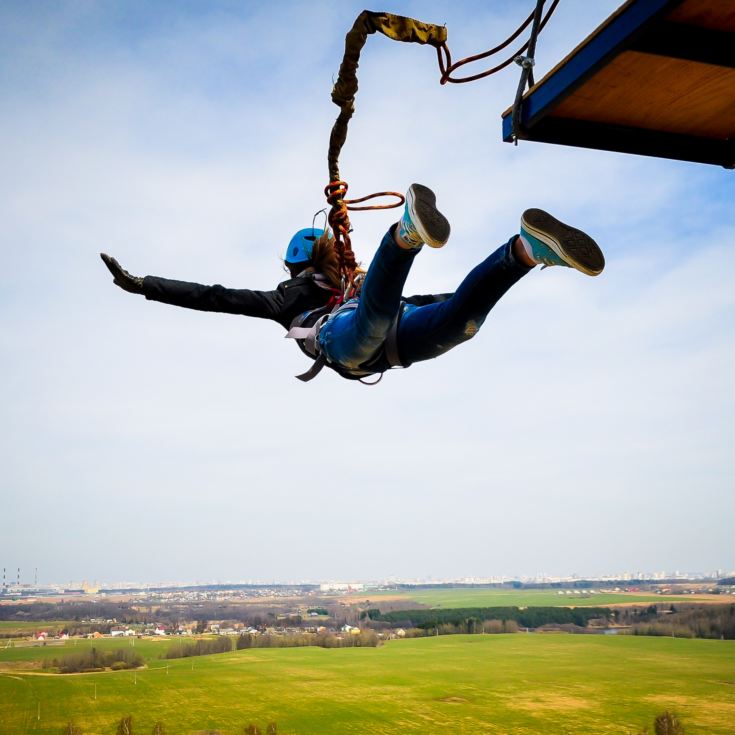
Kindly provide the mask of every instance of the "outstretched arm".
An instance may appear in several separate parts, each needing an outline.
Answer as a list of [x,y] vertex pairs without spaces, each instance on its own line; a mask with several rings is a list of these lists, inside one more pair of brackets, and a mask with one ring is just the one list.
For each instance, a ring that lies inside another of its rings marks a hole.
[[146,276],[143,280],[143,293],[147,299],[182,307],[204,311],[236,314],[277,320],[282,308],[283,300],[280,290],[268,291],[257,291],[246,289],[231,289],[218,285],[205,285],[151,276]]
[[115,284],[128,292],[145,295],[147,299],[196,310],[230,313],[279,320],[283,305],[283,296],[281,288],[271,291],[256,291],[245,289],[229,289],[219,285],[207,286],[196,283],[186,282],[151,276],[141,277],[133,276],[120,266],[116,259],[102,252],[101,258],[112,274]]

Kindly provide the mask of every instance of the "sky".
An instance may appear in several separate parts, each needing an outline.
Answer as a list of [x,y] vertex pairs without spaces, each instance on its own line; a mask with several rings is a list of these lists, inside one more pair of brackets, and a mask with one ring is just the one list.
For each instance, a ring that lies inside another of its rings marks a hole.
[[[338,110],[329,98],[342,56],[344,36],[363,7],[362,2],[115,2],[30,0],[0,4],[0,417],[2,421],[0,564],[29,581],[65,583],[72,580],[351,580],[577,574],[587,576],[626,571],[734,569],[735,473],[733,469],[735,256],[734,173],[718,167],[532,143],[503,144],[500,117],[515,95],[518,67],[473,84],[440,86],[434,50],[371,36],[362,54],[355,114],[339,163],[354,196],[421,183],[432,186],[453,227],[447,247],[419,254],[405,294],[452,291],[471,268],[516,232],[523,209],[539,206],[592,234],[606,252],[607,268],[597,279],[563,268],[536,269],[502,298],[475,339],[434,361],[390,372],[377,387],[366,387],[326,370],[309,385],[294,379],[309,363],[275,322],[163,306],[115,288],[97,253],[110,252],[131,272],[241,288],[270,289],[285,278],[280,261],[286,242],[324,206],[328,136]],[[386,10],[445,25],[455,59],[494,46],[516,28],[533,3],[394,1]],[[536,78],[548,70],[616,8],[616,0],[564,0],[538,42]],[[354,250],[368,264],[395,211],[352,214]]]

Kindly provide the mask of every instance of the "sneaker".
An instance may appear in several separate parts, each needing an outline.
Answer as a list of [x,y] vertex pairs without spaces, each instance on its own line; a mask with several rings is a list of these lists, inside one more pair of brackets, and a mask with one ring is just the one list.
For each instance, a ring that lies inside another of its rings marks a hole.
[[399,234],[404,241],[416,248],[421,247],[424,243],[433,248],[440,248],[448,241],[450,233],[450,225],[447,219],[437,210],[435,193],[427,187],[419,184],[412,184],[406,195],[406,203],[403,217],[399,224]]
[[548,266],[559,265],[574,268],[590,276],[595,276],[601,273],[605,265],[604,255],[595,241],[585,233],[563,223],[541,209],[528,209],[523,214],[521,220],[521,238],[531,251],[530,255],[538,263]]

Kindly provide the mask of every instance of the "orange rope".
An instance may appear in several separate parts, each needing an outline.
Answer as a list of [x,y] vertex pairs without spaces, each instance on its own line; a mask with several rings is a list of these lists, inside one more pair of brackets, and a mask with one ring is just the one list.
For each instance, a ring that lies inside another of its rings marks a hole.
[[[345,198],[349,185],[343,181],[337,180],[329,183],[325,188],[324,192],[331,209],[328,215],[328,222],[334,235],[336,252],[338,257],[340,273],[342,278],[345,298],[351,297],[357,265],[354,253],[352,249],[350,234],[351,228],[348,210],[358,211],[381,210],[399,207],[404,204],[405,200],[404,196],[396,192],[379,192],[355,199],[350,200]],[[380,196],[395,196],[399,201],[390,204],[363,206],[353,206]]]

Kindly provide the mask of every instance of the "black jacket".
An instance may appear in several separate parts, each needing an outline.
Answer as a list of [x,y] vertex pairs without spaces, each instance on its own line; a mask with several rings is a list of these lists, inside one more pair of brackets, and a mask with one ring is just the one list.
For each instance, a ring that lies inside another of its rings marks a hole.
[[316,284],[312,278],[301,276],[280,283],[274,291],[257,291],[245,289],[229,289],[220,285],[206,286],[200,284],[173,280],[152,276],[146,276],[143,281],[143,293],[147,299],[182,307],[205,311],[220,312],[270,319],[277,322],[287,329],[295,318],[304,312],[323,307],[329,300],[332,293]]
[[[331,292],[318,286],[310,276],[301,276],[281,282],[274,291],[257,291],[245,289],[231,289],[218,285],[209,286],[146,275],[143,281],[143,293],[147,299],[182,307],[205,311],[230,313],[273,320],[288,329],[295,318],[305,312],[325,306],[331,297]],[[404,300],[408,303],[422,305],[445,300],[452,294],[413,296]]]

